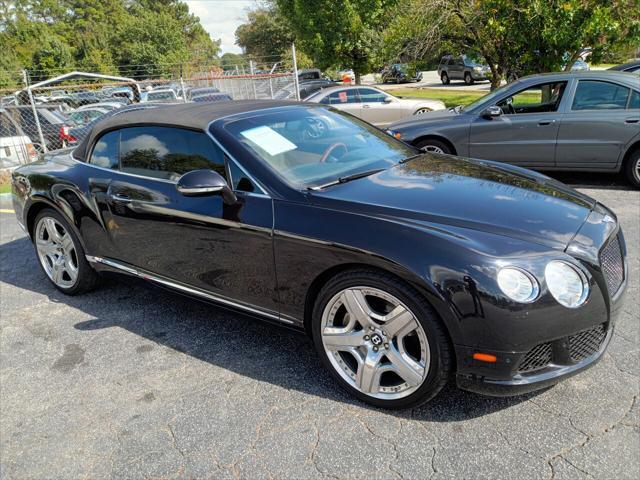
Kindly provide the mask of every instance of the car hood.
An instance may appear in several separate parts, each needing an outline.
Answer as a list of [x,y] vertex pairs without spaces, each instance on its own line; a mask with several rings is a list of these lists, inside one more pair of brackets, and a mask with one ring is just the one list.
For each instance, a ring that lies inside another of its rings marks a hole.
[[330,187],[314,193],[314,200],[318,205],[330,208],[347,208],[362,214],[404,220],[412,222],[447,225],[498,234],[563,250],[573,238],[595,205],[594,200],[546,176],[517,167],[444,155],[424,154],[404,164],[396,166],[373,175]]

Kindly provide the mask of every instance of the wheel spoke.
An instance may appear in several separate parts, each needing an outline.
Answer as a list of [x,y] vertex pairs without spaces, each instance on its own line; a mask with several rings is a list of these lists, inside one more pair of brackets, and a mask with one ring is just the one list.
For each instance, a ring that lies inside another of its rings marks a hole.
[[59,284],[60,284],[61,281],[63,277],[64,271],[64,269],[62,265],[59,261],[57,261],[53,263],[51,270],[51,278],[54,283]]
[[370,350],[365,357],[358,362],[358,368],[356,376],[356,383],[360,390],[366,393],[377,393],[379,389],[380,381],[379,362],[382,355],[378,352]]
[[386,351],[386,356],[391,363],[394,372],[397,374],[411,386],[419,385],[422,381],[424,373],[424,368],[419,364],[401,353],[392,345],[389,350]]
[[417,324],[411,312],[406,309],[401,304],[384,317],[384,328],[388,338],[398,337],[402,337],[417,328]]
[[351,347],[355,347],[362,346],[364,342],[363,338],[364,334],[364,330],[358,331],[349,331],[345,332],[343,328],[329,327],[325,327],[322,336],[323,342],[326,348],[336,351],[344,351]]
[[350,316],[358,321],[363,328],[366,328],[373,325],[371,318],[371,310],[364,295],[360,290],[348,289],[343,292],[341,300]]
[[62,238],[57,229],[54,219],[50,218],[45,218],[44,222],[47,232],[49,236],[49,239],[56,243],[61,244]]
[[73,263],[73,261],[71,257],[67,256],[65,256],[64,263],[64,269],[72,280],[76,281],[75,280],[77,276],[77,268]]
[[64,251],[66,255],[70,254],[74,247],[73,241],[71,237],[68,233],[64,232],[66,233],[61,237],[61,244]]
[[48,255],[53,255],[58,254],[57,245],[51,241],[40,239],[36,239],[36,245],[37,249],[43,254]]

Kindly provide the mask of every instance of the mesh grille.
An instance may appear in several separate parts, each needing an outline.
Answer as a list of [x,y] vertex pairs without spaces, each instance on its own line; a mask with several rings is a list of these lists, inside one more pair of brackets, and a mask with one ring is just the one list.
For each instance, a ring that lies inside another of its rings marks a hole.
[[624,278],[624,271],[622,255],[618,236],[608,243],[602,250],[600,256],[600,262],[602,270],[610,295],[614,295],[620,287]]
[[544,368],[551,362],[552,356],[552,348],[550,343],[544,343],[536,346],[529,351],[524,357],[519,367],[519,372],[530,372]]
[[569,344],[570,356],[573,361],[577,362],[589,357],[596,353],[600,348],[606,336],[606,327],[602,324],[590,329],[580,332],[569,337]]

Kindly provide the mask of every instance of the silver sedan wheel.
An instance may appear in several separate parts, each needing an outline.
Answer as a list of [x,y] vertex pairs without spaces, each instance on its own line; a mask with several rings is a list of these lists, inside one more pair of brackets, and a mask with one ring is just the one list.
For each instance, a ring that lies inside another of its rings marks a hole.
[[636,159],[634,168],[633,172],[635,179],[639,184],[640,182],[640,158]]
[[426,334],[413,313],[395,297],[379,289],[368,287],[351,287],[336,294],[328,303],[323,313],[321,337],[325,351],[332,365],[346,382],[364,394],[380,399],[391,400],[405,397],[416,391],[423,383],[428,373],[430,364],[430,350]]
[[416,115],[420,115],[429,112],[433,111],[432,110],[428,108],[420,108],[413,114]]
[[433,145],[426,145],[422,147],[421,146],[421,150],[426,152],[443,154],[444,153],[442,149],[440,147]]
[[51,217],[42,217],[39,221],[36,227],[36,248],[39,259],[46,273],[53,283],[63,288],[69,288],[74,285],[78,277],[78,262],[74,242],[70,235],[62,225],[55,219]]

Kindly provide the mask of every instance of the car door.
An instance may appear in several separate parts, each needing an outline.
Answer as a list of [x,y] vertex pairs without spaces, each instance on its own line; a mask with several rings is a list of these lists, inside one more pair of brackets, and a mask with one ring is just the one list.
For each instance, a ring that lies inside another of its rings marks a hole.
[[[273,216],[271,198],[250,178],[230,177],[231,168],[227,164],[233,162],[211,138],[201,131],[155,126],[141,126],[121,129],[113,135],[119,134],[118,153],[103,140],[109,133],[97,142],[91,155],[91,163],[97,167],[92,179],[93,196],[100,208],[109,241],[107,252],[110,258],[196,290],[272,313],[277,311],[272,235]],[[186,196],[177,191],[176,182],[183,173],[199,169],[211,169],[221,174],[235,190],[238,202],[227,205],[220,195]]]
[[331,92],[322,102],[340,110],[347,112],[362,119],[362,105],[358,96],[356,89],[352,88],[344,89]]
[[402,107],[400,101],[391,96],[372,88],[357,88],[362,107],[361,118],[370,123],[378,127],[385,127],[391,123],[402,119]]
[[640,112],[637,99],[640,93],[625,86],[613,82],[587,79],[580,79],[575,87],[572,101],[568,110],[562,117],[559,130],[556,159],[558,167],[577,168],[616,168],[622,160],[624,149],[631,139],[640,133]]
[[448,68],[448,72],[450,79],[463,79],[463,73],[465,68],[464,61],[462,57],[457,57],[450,60]]
[[484,116],[480,113],[470,124],[469,149],[471,157],[505,162],[523,166],[536,167],[555,166],[555,151],[559,125],[560,111],[566,102],[565,92],[567,81],[554,81],[535,84],[497,100],[496,105],[502,109],[502,115],[496,117]]

